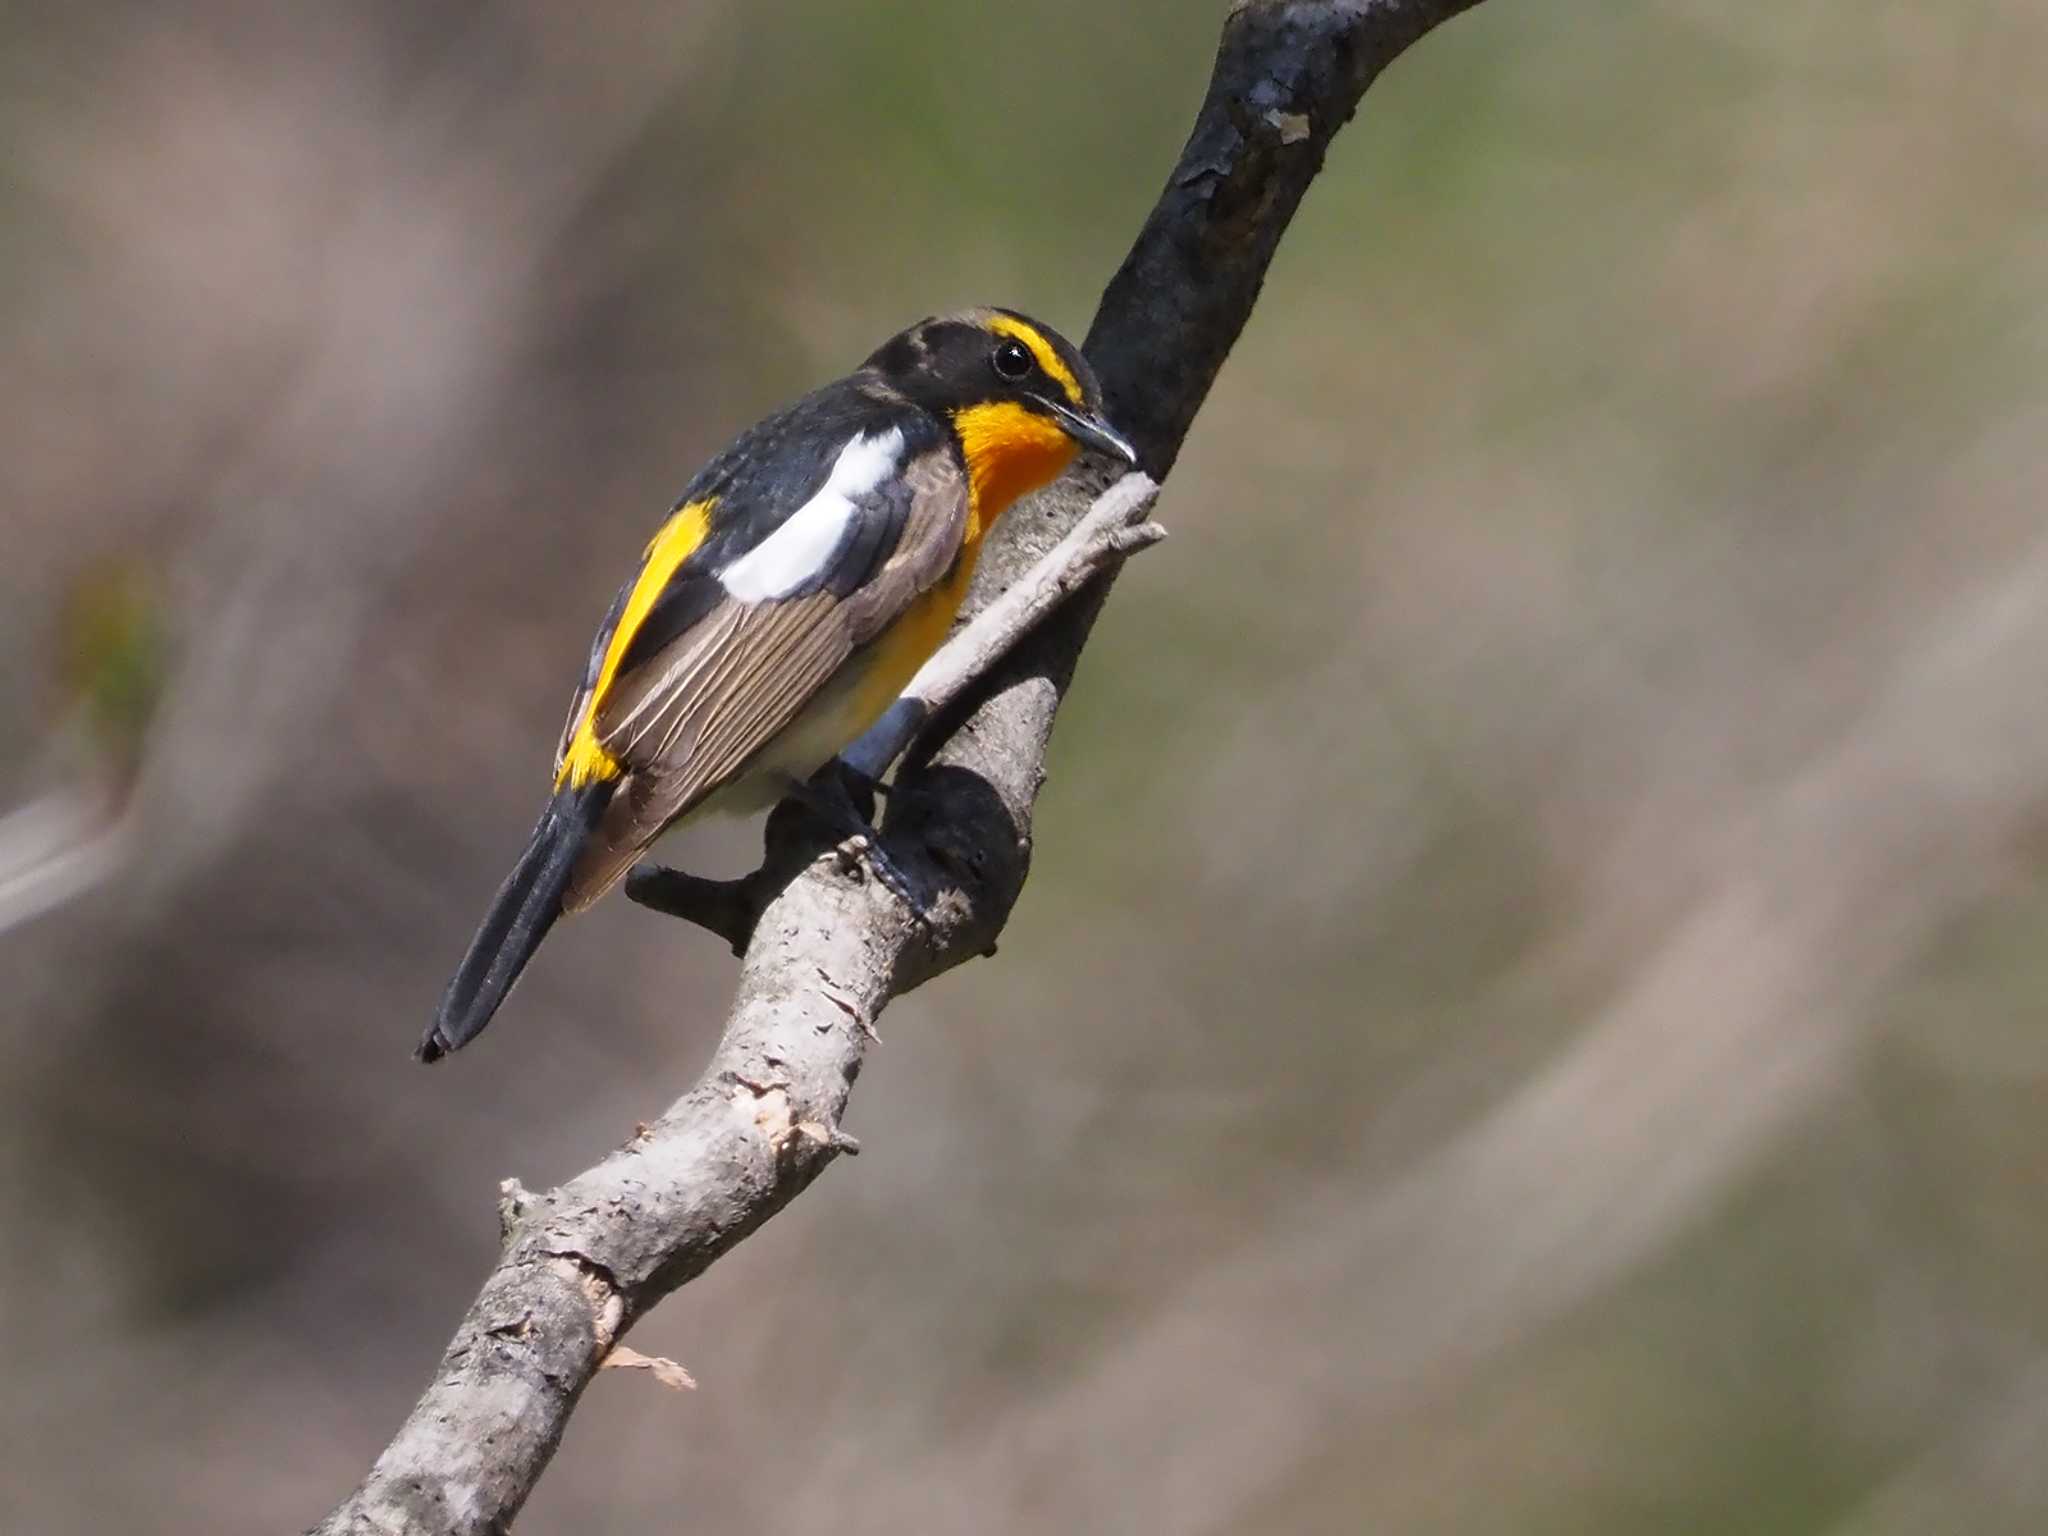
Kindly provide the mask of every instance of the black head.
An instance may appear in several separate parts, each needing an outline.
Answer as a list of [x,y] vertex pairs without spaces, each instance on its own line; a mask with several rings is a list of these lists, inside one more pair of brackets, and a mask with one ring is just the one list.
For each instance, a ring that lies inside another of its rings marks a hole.
[[951,420],[976,407],[1008,404],[1051,420],[1074,442],[1136,465],[1136,449],[1103,417],[1100,385],[1080,352],[1054,330],[1011,310],[978,309],[925,320],[891,339],[870,356],[865,367],[915,403]]

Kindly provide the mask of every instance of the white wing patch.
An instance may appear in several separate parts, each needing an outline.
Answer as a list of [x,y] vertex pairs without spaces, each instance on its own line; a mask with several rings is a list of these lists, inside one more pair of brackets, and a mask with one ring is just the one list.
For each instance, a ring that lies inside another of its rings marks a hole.
[[843,447],[824,486],[760,544],[733,563],[721,574],[721,584],[730,596],[745,603],[785,598],[823,574],[856,514],[855,503],[896,471],[905,439],[899,427],[875,436],[856,436]]

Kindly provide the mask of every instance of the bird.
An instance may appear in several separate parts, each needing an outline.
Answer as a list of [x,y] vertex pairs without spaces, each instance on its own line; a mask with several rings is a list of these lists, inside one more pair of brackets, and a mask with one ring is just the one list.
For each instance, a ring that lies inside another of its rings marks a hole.
[[[657,530],[598,628],[555,753],[551,793],[525,849],[493,898],[415,1054],[430,1063],[472,1041],[490,1021],[556,921],[596,903],[668,829],[706,814],[760,812],[803,787],[879,718],[944,639],[965,598],[984,539],[1009,505],[1059,476],[1083,450],[1135,467],[1140,454],[1105,416],[1100,383],[1079,350],[1051,328],[1011,309],[987,307],[927,318],[884,342],[856,369],[747,428],[692,479]],[[841,780],[836,820],[879,849]]]

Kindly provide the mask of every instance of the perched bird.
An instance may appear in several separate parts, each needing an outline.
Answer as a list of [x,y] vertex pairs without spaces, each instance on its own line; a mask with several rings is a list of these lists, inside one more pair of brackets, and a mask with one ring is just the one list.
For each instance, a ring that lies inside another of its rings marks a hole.
[[[1052,481],[1084,446],[1136,464],[1136,451],[1103,417],[1099,385],[1078,351],[1052,330],[1009,310],[983,309],[925,320],[884,343],[861,367],[750,428],[698,474],[650,542],[598,631],[556,753],[553,795],[451,980],[417,1054],[432,1062],[482,1031],[557,918],[595,903],[669,827],[703,812],[761,810],[798,787],[877,720],[944,638],[968,590],[980,545],[995,520],[1015,499]],[[854,830],[868,830],[841,790]]]

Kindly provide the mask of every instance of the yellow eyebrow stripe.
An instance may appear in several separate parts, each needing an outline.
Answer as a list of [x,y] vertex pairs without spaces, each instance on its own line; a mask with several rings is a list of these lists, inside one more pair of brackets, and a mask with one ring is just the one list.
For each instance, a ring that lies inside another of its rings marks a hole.
[[641,569],[608,642],[601,666],[559,767],[555,789],[582,787],[594,781],[617,776],[620,767],[598,740],[595,731],[596,714],[633,639],[674,574],[705,539],[714,500],[687,503],[672,514],[646,546]]
[[1033,327],[1010,316],[998,313],[990,317],[989,326],[996,333],[1009,336],[1023,343],[1033,354],[1041,369],[1062,387],[1071,406],[1084,407],[1084,396],[1077,378],[1042,334]]

